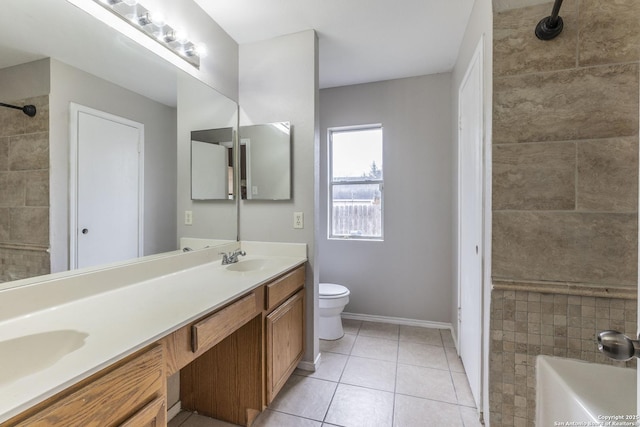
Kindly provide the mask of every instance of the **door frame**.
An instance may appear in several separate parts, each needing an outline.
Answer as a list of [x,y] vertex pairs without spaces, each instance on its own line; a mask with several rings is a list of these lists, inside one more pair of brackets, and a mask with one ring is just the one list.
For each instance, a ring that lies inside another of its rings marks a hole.
[[480,328],[481,333],[480,342],[480,358],[479,373],[480,379],[477,411],[483,414],[486,399],[487,363],[488,354],[486,346],[487,326],[486,314],[489,308],[486,302],[487,291],[491,288],[486,284],[491,280],[487,278],[488,269],[486,262],[490,253],[490,216],[486,213],[490,207],[488,175],[490,171],[486,146],[486,125],[484,119],[485,92],[484,83],[484,33],[479,39],[460,84],[458,92],[457,125],[457,144],[458,148],[457,163],[457,263],[457,294],[456,317],[457,330],[456,343],[457,348],[460,353],[460,332],[461,320],[460,311],[462,300],[462,277],[460,273],[462,256],[462,239],[461,226],[463,213],[460,208],[462,199],[461,168],[462,159],[461,132],[461,96],[463,88],[470,77],[474,65],[478,64],[480,87],[480,122],[481,126],[479,130],[480,138],[480,156],[477,163],[481,180],[479,184],[482,193],[480,198],[481,224],[479,232],[479,241],[480,269],[479,276],[481,288],[480,293],[481,297],[478,303],[481,321]]
[[84,113],[132,127],[138,129],[138,253],[138,257],[143,256],[144,230],[144,125],[140,123],[118,116],[72,102],[70,102],[69,109],[70,114],[69,121],[69,153],[70,157],[69,166],[69,269],[77,269],[77,248],[78,242],[77,238],[78,220],[78,174],[79,122],[78,118],[80,113]]

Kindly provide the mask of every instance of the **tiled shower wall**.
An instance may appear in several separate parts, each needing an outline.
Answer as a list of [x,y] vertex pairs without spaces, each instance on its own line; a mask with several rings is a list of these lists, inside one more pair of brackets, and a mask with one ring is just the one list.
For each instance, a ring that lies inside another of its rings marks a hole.
[[34,104],[38,113],[32,118],[15,109],[0,108],[0,282],[20,279],[50,273],[50,258],[47,251],[49,244],[49,109],[48,95],[33,98],[17,100],[2,100],[2,102],[17,105]]
[[540,42],[534,35],[535,24],[550,13],[552,2],[494,13],[493,176],[492,272],[493,282],[491,318],[490,403],[492,426],[533,426],[535,413],[535,356],[545,354],[608,363],[596,350],[595,331],[612,328],[634,335],[636,329],[638,210],[638,169],[640,30],[640,0],[565,0],[560,14],[564,20],[564,31],[555,40]]

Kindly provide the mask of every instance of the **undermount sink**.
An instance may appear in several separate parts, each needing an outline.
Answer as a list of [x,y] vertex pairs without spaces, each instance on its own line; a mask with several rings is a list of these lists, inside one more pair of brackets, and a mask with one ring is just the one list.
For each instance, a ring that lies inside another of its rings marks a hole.
[[82,347],[89,334],[73,330],[55,330],[46,332],[18,337],[0,342],[0,366],[4,367],[0,372],[0,384],[10,383],[20,378],[45,369],[51,366],[68,354]]
[[249,272],[263,270],[268,263],[268,260],[264,259],[249,259],[247,260],[241,260],[236,263],[228,265],[226,268],[227,270],[237,272]]

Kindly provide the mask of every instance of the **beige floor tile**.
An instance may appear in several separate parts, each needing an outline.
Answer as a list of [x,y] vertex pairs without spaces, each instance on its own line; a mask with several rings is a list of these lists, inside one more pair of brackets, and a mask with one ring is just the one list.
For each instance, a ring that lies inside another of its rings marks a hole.
[[343,354],[326,352],[321,354],[320,362],[315,372],[307,371],[299,369],[296,369],[294,373],[298,375],[319,379],[337,382],[339,381],[347,362],[348,356]]
[[373,426],[378,427],[392,427],[392,422],[394,398],[393,393],[340,384],[337,389],[325,420],[328,423],[349,427]]
[[350,354],[357,335],[345,334],[343,337],[337,340],[320,340],[320,344],[319,347],[321,352],[328,352],[344,354]]
[[439,427],[443,426],[452,427],[463,427],[463,422],[457,405],[419,398],[410,396],[396,395],[394,411],[394,427],[413,427],[417,426],[424,427]]
[[398,362],[404,364],[413,365],[448,370],[449,368],[447,358],[443,347],[417,343],[413,342],[401,342],[399,344]]
[[399,332],[399,325],[385,323],[373,322],[363,322],[359,330],[358,335],[371,337],[388,339],[393,340],[398,340]]
[[460,406],[460,411],[463,422],[465,427],[483,427],[479,420],[479,416],[477,412],[476,408],[467,407],[463,406]]
[[255,427],[321,427],[322,423],[321,422],[295,416],[274,411],[267,409],[258,417],[252,426]]
[[455,344],[450,330],[448,329],[440,329],[440,333],[445,347],[454,347],[455,349]]
[[192,415],[191,412],[183,411],[181,411],[173,418],[169,421],[168,426],[169,427],[181,427],[186,420]]
[[363,322],[359,320],[349,319],[342,319],[342,323],[343,329],[346,334],[352,334],[357,335]]
[[397,361],[398,341],[396,341],[385,339],[358,335],[350,355],[381,360],[385,360],[394,362]]
[[457,399],[452,381],[450,372],[442,370],[408,365],[398,364],[396,383],[396,393],[417,397],[451,403],[457,403]]
[[452,372],[451,374],[459,405],[462,405],[471,407],[475,407],[475,403],[469,384],[466,374],[457,372]]
[[305,377],[296,375],[292,375],[269,408],[273,409],[272,410],[315,420],[322,421],[325,415],[335,391],[337,384],[332,382]]
[[234,424],[233,424],[197,414],[193,413],[187,419],[183,424],[180,424],[180,427],[238,427]]
[[350,356],[341,379],[341,383],[370,388],[378,390],[393,392],[395,389],[396,363],[394,362]]
[[460,358],[457,353],[456,349],[453,347],[445,347],[445,351],[447,359],[451,372],[460,372],[465,373],[464,367]]
[[436,345],[443,346],[441,335],[438,329],[420,327],[416,326],[410,326],[400,325],[399,337],[400,341],[404,341],[417,342],[423,344]]

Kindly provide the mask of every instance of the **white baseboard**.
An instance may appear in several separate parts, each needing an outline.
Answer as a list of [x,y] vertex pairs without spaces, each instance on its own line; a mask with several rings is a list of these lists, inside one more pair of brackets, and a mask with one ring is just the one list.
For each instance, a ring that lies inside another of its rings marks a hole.
[[181,401],[177,401],[172,407],[168,409],[167,414],[167,421],[169,421],[179,414],[178,413],[181,411]]
[[409,326],[415,326],[428,328],[445,329],[449,329],[453,332],[452,323],[427,321],[403,318],[371,315],[343,312],[341,316],[345,319],[359,320],[364,321],[376,322],[394,324]]
[[301,361],[298,363],[297,368],[307,371],[311,372],[315,372],[320,363],[321,359],[321,353],[319,353],[316,358],[313,362]]

